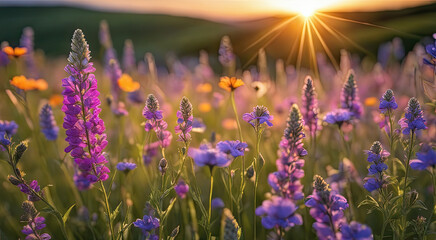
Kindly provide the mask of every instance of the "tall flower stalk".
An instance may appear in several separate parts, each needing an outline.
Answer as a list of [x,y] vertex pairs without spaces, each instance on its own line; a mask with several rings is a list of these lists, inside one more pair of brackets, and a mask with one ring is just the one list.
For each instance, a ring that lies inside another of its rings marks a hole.
[[82,30],[78,29],[73,34],[71,46],[71,50],[65,70],[70,76],[62,80],[64,100],[64,104],[62,108],[65,114],[63,127],[66,129],[66,140],[70,145],[64,150],[73,157],[76,165],[76,170],[74,178],[75,183],[79,190],[86,190],[91,188],[93,184],[98,182],[104,199],[104,205],[107,216],[108,225],[110,232],[110,238],[114,239],[115,235],[112,223],[111,210],[109,203],[108,196],[103,181],[108,179],[110,170],[105,165],[107,161],[103,151],[107,144],[104,122],[98,117],[101,111],[100,107],[99,93],[97,89],[97,81],[93,73],[95,69],[90,61],[90,51]]

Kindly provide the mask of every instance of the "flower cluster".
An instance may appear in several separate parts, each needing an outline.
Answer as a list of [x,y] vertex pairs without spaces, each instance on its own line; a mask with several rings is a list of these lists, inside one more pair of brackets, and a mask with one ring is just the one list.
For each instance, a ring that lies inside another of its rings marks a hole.
[[425,49],[428,54],[430,55],[430,59],[428,59],[424,58],[423,61],[425,64],[435,67],[433,66],[436,66],[436,35],[434,34],[433,36],[435,39],[434,43],[426,45]]
[[148,131],[154,130],[162,148],[168,147],[172,139],[172,136],[170,132],[166,130],[168,125],[163,119],[162,110],[159,110],[159,103],[157,99],[153,94],[149,94],[147,98],[145,106],[142,113],[147,120],[145,125],[145,129],[148,133]]
[[293,201],[289,199],[277,196],[273,196],[270,200],[263,201],[262,205],[256,209],[255,215],[262,216],[262,225],[267,229],[271,229],[275,227],[289,228],[298,225],[302,225],[303,223],[301,215],[297,214],[296,211],[298,208]]
[[160,221],[159,219],[154,217],[151,215],[144,215],[142,219],[138,219],[134,222],[133,223],[134,226],[141,229],[146,238],[146,239],[155,240],[159,239],[158,235],[154,235],[152,232],[156,229],[158,229],[160,225]]
[[93,73],[95,69],[90,62],[90,55],[89,48],[82,31],[79,29],[74,32],[71,45],[72,49],[68,59],[68,64],[65,69],[70,76],[62,80],[64,103],[62,110],[65,114],[63,127],[66,129],[66,141],[70,144],[64,151],[70,153],[73,158],[76,165],[76,170],[74,178],[75,183],[79,190],[88,190],[96,181],[104,181],[108,179],[108,174],[110,171],[105,165],[107,161],[103,151],[107,144],[104,122],[100,119],[99,114],[101,111],[100,107],[99,93],[97,89],[97,81]]
[[22,232],[23,234],[27,235],[25,239],[26,240],[47,240],[51,239],[51,236],[47,233],[41,233],[41,230],[46,227],[45,220],[45,218],[39,215],[32,202],[26,201],[24,201],[22,205],[22,209],[24,210],[24,215],[20,219],[28,224],[23,227]]
[[[7,146],[11,144],[10,139],[12,136],[16,134],[18,127],[18,125],[13,121],[8,121],[0,120],[0,145],[2,145]],[[0,146],[0,150],[3,150],[3,146]]]
[[175,187],[174,185],[174,189],[177,194],[180,198],[184,199],[189,191],[189,185],[188,185],[182,180],[181,179]]
[[383,95],[381,99],[380,100],[379,108],[383,114],[384,113],[389,112],[398,108],[398,104],[396,103],[394,94],[392,90],[390,89],[388,89]]
[[219,59],[220,63],[224,66],[230,66],[235,63],[235,58],[236,58],[233,52],[233,50],[230,39],[228,36],[224,36],[221,41],[221,42],[218,53],[219,53]]
[[371,165],[368,170],[371,177],[365,178],[365,183],[364,185],[365,189],[371,192],[378,189],[383,187],[386,183],[384,172],[387,170],[388,166],[384,163],[387,158],[390,154],[382,148],[381,142],[375,141],[368,152],[367,150],[366,153],[368,156],[367,161],[371,163]]
[[130,162],[123,161],[125,162],[119,162],[116,166],[117,170],[122,171],[126,173],[127,173],[136,168],[138,166],[134,163]]
[[410,161],[410,166],[412,169],[419,170],[424,170],[430,167],[435,167],[436,165],[436,152],[431,146],[427,145],[423,145],[421,148],[420,152],[416,153],[416,155],[417,159],[414,159]]
[[341,108],[350,111],[352,117],[358,119],[359,119],[362,114],[362,108],[361,104],[359,100],[358,91],[356,83],[356,81],[354,78],[354,74],[352,70],[350,70],[348,74],[345,82],[341,92]]
[[243,156],[245,151],[245,150],[248,146],[247,144],[238,140],[234,141],[224,141],[218,142],[216,146],[218,150],[226,154],[228,154],[235,158],[239,156]]
[[28,195],[28,200],[34,202],[38,201],[41,199],[34,193],[41,194],[42,194],[40,186],[38,184],[37,180],[34,180],[29,183],[31,184],[24,183],[20,183],[17,185],[20,189],[20,191]]
[[214,148],[209,144],[201,144],[199,148],[190,148],[188,154],[189,156],[193,158],[194,162],[200,167],[204,166],[215,167],[215,166],[220,167],[226,167],[230,165],[231,161],[231,160],[227,158],[226,154],[215,148]]
[[406,109],[405,117],[399,120],[399,122],[398,122],[402,129],[402,133],[406,135],[409,135],[411,131],[414,132],[417,130],[427,129],[421,108],[419,102],[416,98],[412,97],[409,101],[408,103],[408,107]]
[[326,114],[325,118],[324,116],[324,121],[331,124],[335,124],[338,125],[339,129],[344,123],[349,123],[352,118],[352,116],[351,112],[345,109],[336,109]]
[[342,225],[346,222],[343,211],[349,206],[346,199],[341,195],[334,192],[330,189],[328,184],[325,182],[323,178],[317,175],[314,182],[314,189],[312,195],[308,196],[305,205],[310,208],[310,214],[315,220],[313,227],[316,231],[317,235],[320,240],[335,239],[342,239],[339,230]]
[[302,99],[302,113],[305,123],[308,128],[311,135],[314,136],[319,127],[318,124],[318,103],[317,96],[313,82],[313,81],[310,76],[306,76],[305,84],[303,88]]
[[192,131],[193,119],[193,112],[192,105],[187,97],[183,97],[180,103],[180,108],[177,112],[177,124],[178,124],[175,128],[175,133],[180,135],[179,136],[178,141],[181,141],[186,143],[190,141],[191,137],[190,132]]
[[46,104],[47,105],[44,105],[40,112],[39,116],[40,120],[40,125],[42,133],[44,134],[47,140],[54,141],[57,139],[58,135],[59,129],[54,118],[52,109],[50,105]]
[[274,125],[270,122],[274,119],[273,118],[272,114],[271,116],[267,108],[263,106],[258,106],[254,107],[252,112],[243,114],[243,115],[242,119],[247,122],[251,125],[256,129],[258,129],[264,123],[269,127],[270,127]]
[[373,240],[372,229],[367,226],[354,221],[353,221],[349,224],[344,224],[340,229],[342,235],[341,239],[344,240]]
[[30,78],[29,79],[22,75],[20,76],[14,76],[10,82],[11,85],[21,90],[27,91],[36,90],[46,90],[48,87],[48,85],[46,81],[42,79],[37,79],[37,80]]

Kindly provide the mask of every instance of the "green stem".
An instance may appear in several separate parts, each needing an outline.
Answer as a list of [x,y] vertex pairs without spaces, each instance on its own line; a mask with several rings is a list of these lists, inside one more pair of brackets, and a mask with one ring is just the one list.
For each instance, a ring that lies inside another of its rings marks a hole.
[[405,207],[406,201],[406,192],[408,175],[409,169],[409,165],[410,159],[412,155],[413,150],[414,138],[414,130],[412,130],[410,136],[410,141],[409,150],[406,163],[406,170],[404,180],[403,196],[402,205],[403,210],[402,221],[402,239],[405,239],[405,236],[404,236],[406,228],[407,221],[406,206]]
[[[256,222],[257,218],[255,213],[257,204],[256,202],[257,192],[258,181],[260,172],[260,169],[258,169],[258,163],[260,156],[260,147],[261,133],[259,129],[256,129],[256,142],[254,163],[255,177],[254,187],[253,206],[253,232],[254,240],[256,240],[257,231],[256,230],[257,225]],[[258,123],[257,126],[259,125]]]
[[212,167],[210,167],[211,180],[210,183],[209,201],[208,216],[208,220],[207,224],[208,228],[208,240],[212,239],[211,238],[211,223],[210,225],[212,212],[211,209],[212,209],[211,206],[212,201],[213,187],[214,180],[213,178],[214,168]]

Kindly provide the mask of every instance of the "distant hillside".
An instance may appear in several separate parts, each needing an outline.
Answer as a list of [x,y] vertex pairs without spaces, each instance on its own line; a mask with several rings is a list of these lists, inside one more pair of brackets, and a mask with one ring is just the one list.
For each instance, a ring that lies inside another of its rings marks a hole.
[[[277,24],[289,18],[289,16],[280,16],[252,21],[229,23],[221,23],[185,17],[149,14],[113,13],[66,7],[0,7],[0,21],[2,25],[0,31],[0,41],[8,41],[13,45],[17,44],[23,28],[27,26],[33,27],[35,31],[35,42],[36,48],[43,49],[48,56],[66,55],[69,49],[70,39],[75,28],[83,28],[91,47],[91,50],[95,52],[100,50],[98,42],[98,34],[99,22],[104,19],[108,21],[116,51],[121,54],[124,40],[128,38],[133,40],[138,59],[142,57],[145,52],[153,52],[158,60],[163,60],[168,53],[174,53],[178,55],[196,55],[200,49],[205,49],[211,53],[216,54],[221,36],[230,35],[236,52],[244,65],[268,39],[251,48],[246,48]],[[408,51],[423,37],[429,37],[436,29],[436,4],[402,10],[381,12],[335,13],[328,13],[331,15],[381,25],[396,30],[389,30],[347,22],[343,22],[320,16],[323,21],[348,37],[352,41],[336,39],[321,26],[316,26],[335,56],[339,56],[339,49],[345,48],[360,54],[366,54],[359,50],[358,44],[375,56],[379,44],[398,36],[402,38]],[[299,36],[301,20],[294,22],[285,28],[280,35],[266,46],[268,56],[276,58],[284,58],[288,56],[293,43]],[[320,49],[320,41],[314,40],[316,47]],[[312,33],[316,40],[315,33]]]

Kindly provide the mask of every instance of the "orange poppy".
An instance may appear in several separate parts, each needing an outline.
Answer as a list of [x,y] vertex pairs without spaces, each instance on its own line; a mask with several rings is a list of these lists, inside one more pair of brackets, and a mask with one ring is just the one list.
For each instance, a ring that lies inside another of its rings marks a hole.
[[130,75],[126,74],[122,74],[122,75],[118,80],[118,85],[120,88],[121,89],[126,92],[133,92],[139,89],[140,87],[140,86],[139,82],[134,82]]
[[365,105],[368,106],[375,106],[378,102],[379,100],[375,97],[368,97],[370,98],[366,98],[364,102]]
[[1,50],[4,52],[9,56],[15,57],[19,57],[27,53],[27,49],[25,48],[17,47],[13,48],[9,46],[5,47]]
[[48,87],[48,85],[46,81],[42,79],[36,79],[38,80],[32,79],[28,79],[24,76],[20,75],[22,76],[16,76],[10,81],[11,85],[12,85],[20,89],[25,91],[34,90],[46,90]]
[[242,80],[235,77],[230,77],[232,78],[226,77],[222,77],[220,78],[219,87],[220,87],[230,92],[235,90],[237,88],[245,84],[244,83]]

